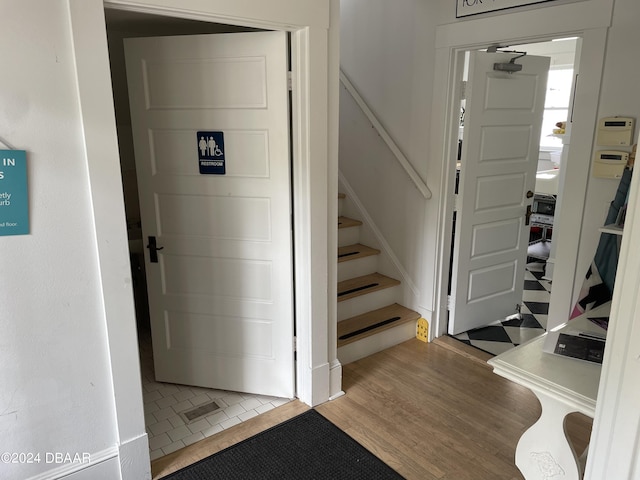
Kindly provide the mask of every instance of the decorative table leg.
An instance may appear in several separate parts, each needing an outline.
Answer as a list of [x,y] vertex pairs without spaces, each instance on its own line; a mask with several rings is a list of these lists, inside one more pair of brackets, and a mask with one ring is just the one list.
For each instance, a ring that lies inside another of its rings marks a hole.
[[515,462],[526,480],[581,480],[583,474],[582,467],[572,446],[569,442],[565,433],[564,424],[565,416],[577,410],[561,402],[540,392],[534,391],[542,406],[542,413],[538,421],[523,434],[517,445]]

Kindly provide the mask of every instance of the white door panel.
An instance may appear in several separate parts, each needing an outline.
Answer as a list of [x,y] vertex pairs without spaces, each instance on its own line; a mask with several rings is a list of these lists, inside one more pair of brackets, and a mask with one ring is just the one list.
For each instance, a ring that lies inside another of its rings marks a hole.
[[[257,130],[253,131],[245,129],[234,131],[225,131],[225,139],[226,155],[236,160],[226,165],[226,177],[268,178],[269,174],[268,140],[269,136],[267,130]],[[183,152],[193,150],[193,129],[179,129],[169,130],[155,129],[149,132],[150,143],[154,152],[153,161],[154,173],[199,176],[199,171],[197,162],[177,162],[173,160]]]
[[[145,86],[147,109],[220,109],[229,108],[233,109],[244,108],[258,109],[267,107],[266,76],[266,60],[263,56],[247,57],[207,58],[206,45],[202,44],[202,49],[196,49],[196,54],[204,57],[190,59],[172,58],[149,60],[143,60],[142,66]],[[185,53],[191,56],[191,51]]]
[[473,236],[471,244],[472,245],[471,258],[479,260],[483,257],[493,255],[502,252],[507,252],[511,250],[516,250],[520,244],[520,236],[522,225],[522,220],[519,216],[518,218],[485,223],[474,227],[472,234]]
[[483,326],[514,313],[517,305],[521,303],[529,234],[525,219],[527,207],[534,200],[526,195],[529,190],[533,194],[538,156],[540,132],[549,58],[526,56],[516,61],[524,66],[521,72],[511,74],[492,70],[495,62],[508,62],[515,54],[472,52],[470,60],[459,193],[461,206],[457,214],[449,321],[449,334],[456,334]]
[[[294,397],[292,262],[286,33],[280,32],[252,33],[127,39],[126,44],[127,68],[142,221],[144,238],[157,237],[158,263],[150,261],[149,251],[145,251],[156,379],[160,381],[287,397]],[[220,131],[224,132],[225,175],[199,174],[197,131]]]

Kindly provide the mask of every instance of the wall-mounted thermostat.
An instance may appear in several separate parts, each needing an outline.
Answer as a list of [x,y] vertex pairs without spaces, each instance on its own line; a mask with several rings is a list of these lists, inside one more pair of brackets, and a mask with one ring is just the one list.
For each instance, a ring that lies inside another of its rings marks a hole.
[[597,142],[598,145],[607,146],[630,146],[632,142],[634,131],[634,119],[626,117],[608,117],[600,120],[598,125]]
[[629,159],[629,153],[620,151],[597,151],[594,160],[593,175],[596,177],[617,179],[621,178]]

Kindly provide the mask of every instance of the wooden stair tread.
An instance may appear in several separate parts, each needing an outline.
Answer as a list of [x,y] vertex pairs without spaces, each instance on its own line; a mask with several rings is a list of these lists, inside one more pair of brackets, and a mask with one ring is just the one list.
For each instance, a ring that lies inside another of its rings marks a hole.
[[338,263],[357,259],[379,254],[380,250],[369,247],[358,243],[359,244],[355,244],[341,247],[338,248]]
[[351,227],[358,226],[362,225],[362,222],[358,220],[349,218],[347,217],[342,216],[338,217],[338,229]]
[[342,193],[338,193],[338,199],[344,199],[346,198],[346,194]]
[[374,273],[372,274],[366,275],[338,282],[337,290],[338,294],[338,302],[344,301],[355,297],[395,286],[400,284],[400,281],[386,276],[379,273]]
[[391,305],[340,321],[337,326],[338,347],[348,344],[408,322],[413,321],[417,321],[421,316],[420,314],[396,303]]

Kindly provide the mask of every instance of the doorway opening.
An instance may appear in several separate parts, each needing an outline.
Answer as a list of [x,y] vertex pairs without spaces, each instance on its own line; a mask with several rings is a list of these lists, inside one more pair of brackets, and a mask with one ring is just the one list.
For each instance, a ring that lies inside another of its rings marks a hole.
[[145,403],[145,424],[148,435],[151,461],[161,457],[287,402],[290,398],[283,398],[164,383],[155,381],[144,253],[145,243],[142,236],[141,220],[134,155],[133,140],[124,54],[123,38],[250,32],[257,32],[265,30],[112,9],[105,9],[117,128],[132,272],[141,368],[143,398]]
[[[551,293],[558,231],[555,227],[555,213],[561,202],[564,183],[563,166],[569,154],[572,121],[571,115],[576,84],[581,39],[576,37],[566,37],[543,42],[524,44],[512,44],[499,50],[522,52],[531,55],[550,58],[537,164],[535,185],[529,217],[530,224],[526,262],[524,277],[515,279],[523,288],[522,298],[504,318],[487,318],[483,325],[464,332],[453,334],[454,338],[491,354],[497,355],[546,332]],[[460,109],[460,124],[458,132],[458,156],[456,166],[455,194],[458,194],[459,178],[465,166],[460,160],[464,145],[465,117],[466,100],[462,98]],[[449,285],[449,294],[451,294],[457,212],[453,212]],[[466,51],[463,79],[467,81],[469,55]]]

